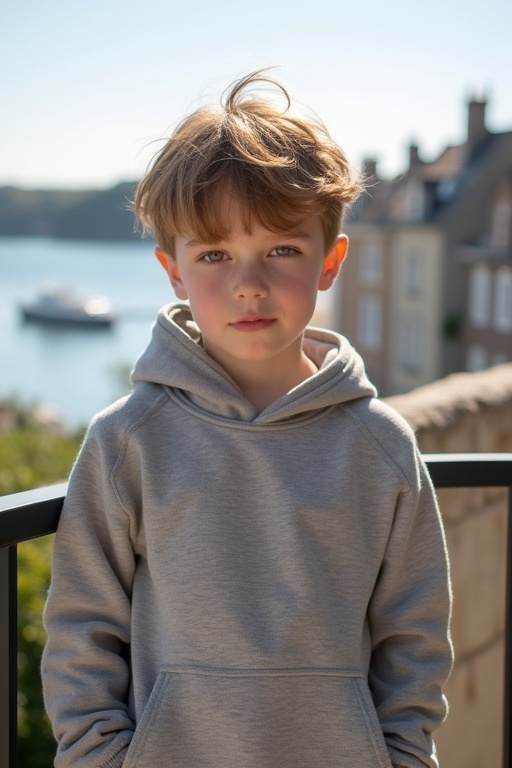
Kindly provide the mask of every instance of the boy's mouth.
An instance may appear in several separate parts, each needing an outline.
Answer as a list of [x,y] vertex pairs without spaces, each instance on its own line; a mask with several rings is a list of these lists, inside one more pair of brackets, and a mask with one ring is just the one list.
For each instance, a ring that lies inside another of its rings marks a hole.
[[261,318],[256,317],[252,318],[247,318],[239,320],[230,324],[233,329],[245,332],[258,331],[263,330],[271,326],[275,322],[275,318]]

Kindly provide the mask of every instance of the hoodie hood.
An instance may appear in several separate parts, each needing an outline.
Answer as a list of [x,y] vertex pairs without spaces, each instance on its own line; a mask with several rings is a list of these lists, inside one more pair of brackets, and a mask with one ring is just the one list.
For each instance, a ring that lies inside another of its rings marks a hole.
[[201,333],[193,318],[188,303],[165,305],[160,311],[153,327],[151,341],[135,365],[131,378],[135,386],[145,382],[172,388],[177,396],[185,402],[211,416],[265,425],[285,420],[310,417],[314,412],[357,399],[376,396],[376,390],[367,378],[362,360],[345,338],[335,332],[308,327],[304,339],[304,351],[318,368],[318,372],[260,412],[246,399],[228,373],[208,355],[201,345]]

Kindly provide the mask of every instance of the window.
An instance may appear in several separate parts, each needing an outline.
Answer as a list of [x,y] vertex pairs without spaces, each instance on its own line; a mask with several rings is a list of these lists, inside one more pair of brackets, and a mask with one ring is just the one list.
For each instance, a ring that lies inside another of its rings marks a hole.
[[471,269],[470,275],[469,296],[469,318],[472,325],[477,328],[484,328],[489,325],[490,318],[491,276],[489,268],[483,265],[479,265]]
[[512,206],[510,202],[506,200],[502,200],[495,206],[493,213],[491,227],[491,247],[498,249],[506,249],[509,243],[512,214]]
[[419,371],[422,366],[422,362],[424,358],[424,328],[420,318],[416,317],[407,316],[402,319],[399,334],[399,363],[406,369],[412,371]]
[[456,179],[442,179],[438,184],[436,190],[436,197],[439,201],[444,202],[448,200],[454,193],[456,188]]
[[425,190],[423,184],[419,181],[415,179],[411,179],[407,185],[406,194],[406,220],[412,222],[418,222],[423,218],[425,210]]
[[468,349],[467,364],[467,370],[470,372],[478,372],[488,367],[488,357],[486,349],[479,345],[473,345]]
[[380,285],[382,278],[382,252],[379,243],[363,243],[361,247],[360,264],[360,274],[361,284],[372,286]]
[[406,292],[409,297],[413,297],[418,295],[421,293],[422,283],[422,263],[420,255],[417,253],[412,253],[407,256],[405,278],[406,288]]
[[495,294],[494,317],[494,329],[505,334],[512,330],[512,270],[508,267],[501,267],[496,271],[495,278]]
[[374,350],[380,348],[381,344],[381,304],[379,298],[368,296],[362,298],[359,305],[358,320],[358,339],[361,346],[369,350]]

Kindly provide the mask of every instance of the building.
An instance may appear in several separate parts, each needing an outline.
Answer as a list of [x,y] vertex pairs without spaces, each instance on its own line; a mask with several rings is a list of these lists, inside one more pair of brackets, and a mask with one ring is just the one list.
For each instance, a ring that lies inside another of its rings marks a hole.
[[512,354],[512,169],[504,169],[491,205],[484,234],[480,241],[462,246],[459,250],[460,261],[466,267],[468,291],[464,341],[467,371],[476,371],[511,360]]
[[512,183],[512,131],[497,133],[489,131],[485,122],[486,100],[472,99],[467,103],[467,139],[459,146],[448,146],[433,162],[424,162],[416,145],[409,146],[409,168],[394,181],[379,178],[376,160],[366,161],[365,172],[368,188],[352,210],[345,227],[350,239],[350,253],[335,290],[332,327],[343,332],[363,354],[370,375],[382,395],[405,392],[456,371],[480,369],[494,363],[512,360],[512,264],[511,241]]

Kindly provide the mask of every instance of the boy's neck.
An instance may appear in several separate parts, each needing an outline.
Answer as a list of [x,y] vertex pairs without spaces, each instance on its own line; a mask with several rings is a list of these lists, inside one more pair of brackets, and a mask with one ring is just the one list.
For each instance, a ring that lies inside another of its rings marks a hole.
[[284,395],[309,378],[318,370],[314,363],[301,351],[299,364],[280,371],[276,367],[272,360],[265,361],[264,363],[246,362],[235,370],[226,369],[237,385],[246,399],[260,412]]

